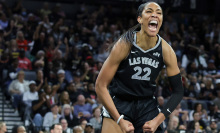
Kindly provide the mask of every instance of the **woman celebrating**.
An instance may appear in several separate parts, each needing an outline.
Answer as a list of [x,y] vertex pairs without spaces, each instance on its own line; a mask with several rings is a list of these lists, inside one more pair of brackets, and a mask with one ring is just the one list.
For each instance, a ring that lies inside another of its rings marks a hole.
[[[103,65],[103,66],[96,81],[96,93],[104,105],[103,112],[103,121],[102,132],[107,133],[117,133],[124,132],[128,133],[155,132],[163,132],[162,125],[161,123],[170,115],[182,99],[184,90],[182,84],[180,72],[177,63],[176,55],[171,47],[158,34],[160,28],[163,20],[163,13],[161,8],[156,2],[148,2],[139,6],[137,13],[137,20],[139,24],[128,31],[123,35],[120,38],[110,49],[110,54]],[[157,107],[158,104],[154,96],[156,88],[155,80],[164,65],[166,65],[166,69],[172,90],[172,94],[170,99],[161,111]],[[140,31],[136,30],[140,27]]]

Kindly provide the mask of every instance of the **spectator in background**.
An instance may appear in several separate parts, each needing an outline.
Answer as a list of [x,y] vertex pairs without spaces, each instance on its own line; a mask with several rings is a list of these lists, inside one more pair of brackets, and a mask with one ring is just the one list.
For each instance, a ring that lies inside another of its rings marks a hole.
[[62,108],[65,104],[69,104],[71,107],[72,103],[69,97],[69,93],[67,91],[63,91],[60,96],[59,105],[60,108]]
[[193,115],[193,120],[191,120],[188,124],[187,129],[190,131],[195,129],[195,125],[196,123],[200,125],[202,127],[200,128],[204,130],[205,128],[206,130],[206,126],[207,126],[203,120],[202,121],[201,116],[198,112],[194,112]]
[[80,91],[76,89],[76,87],[74,83],[70,83],[67,85],[67,89],[66,89],[69,95],[71,101],[74,106],[77,101],[77,98],[80,93]]
[[68,124],[66,119],[65,118],[61,118],[60,121],[62,127],[63,133],[72,133],[72,131],[69,127],[68,129]]
[[85,119],[83,118],[80,119],[81,123],[80,121],[80,125],[82,128],[84,132],[85,130],[86,124],[89,122]]
[[58,74],[57,81],[54,83],[58,83],[52,86],[54,87],[51,88],[56,89],[54,90],[58,93],[62,93],[65,89],[68,84],[68,82],[65,78],[65,71],[62,69],[61,69],[57,71],[57,76]]
[[199,95],[199,99],[206,100],[213,100],[215,97],[213,93],[214,91],[214,86],[212,82],[212,79],[211,78],[207,78],[205,82],[205,86],[201,88],[200,94]]
[[14,39],[10,40],[10,41],[9,45],[8,50],[10,54],[10,59],[17,59],[18,58],[20,53],[19,50],[18,45],[15,39]]
[[42,70],[40,69],[39,68],[36,72],[36,80],[35,80],[37,88],[36,87],[36,91],[40,91],[42,89],[44,85],[47,85],[47,82],[46,77],[44,82],[44,74]]
[[176,116],[171,116],[168,123],[168,128],[167,126],[168,133],[173,133],[177,132],[179,124],[179,118]]
[[205,110],[202,103],[195,103],[194,106],[194,110],[191,111],[189,115],[189,120],[193,120],[194,116],[193,117],[194,112],[200,113],[199,114],[201,119],[205,122],[209,121],[208,120],[208,116],[206,108]]
[[87,103],[85,103],[85,98],[81,93],[77,98],[77,103],[78,104],[74,105],[74,114],[76,117],[80,117],[82,114],[82,117],[85,117],[86,119],[90,119],[92,115],[92,108],[91,104]]
[[33,61],[33,65],[32,65],[34,70],[43,69],[45,64],[44,62],[45,60],[45,52],[43,50],[39,50],[37,53],[36,57]]
[[75,126],[80,124],[79,121],[79,119],[74,115],[73,114],[74,108],[68,104],[64,104],[61,112],[61,118],[63,118],[67,120],[68,126],[68,127],[73,128]]
[[36,127],[38,127],[40,129],[43,123],[43,118],[45,115],[50,109],[50,102],[46,97],[46,96],[45,92],[41,91],[39,91],[38,96],[39,94],[39,99],[37,100],[32,101],[32,107],[33,117],[33,121]]
[[32,112],[32,108],[31,110],[32,105],[32,101],[40,99],[38,97],[38,92],[36,90],[36,82],[34,81],[30,81],[29,84],[29,90],[25,92],[24,91],[22,102],[23,100],[24,108],[25,108],[24,113],[25,126],[28,126],[29,124],[30,116]]
[[[8,67],[8,71],[6,79],[4,80],[3,89],[3,90],[7,90],[10,83],[16,78],[18,73],[18,72],[22,69],[18,68],[18,59],[13,59],[12,62]],[[8,95],[7,91],[6,94]]]
[[43,125],[47,130],[48,128],[49,127],[56,123],[59,123],[59,120],[61,116],[59,113],[59,109],[57,105],[58,104],[54,104],[52,105],[51,106],[51,112],[47,112],[44,117],[43,124]]
[[84,131],[82,127],[80,126],[75,126],[73,129],[73,133],[84,133]]
[[49,8],[49,3],[48,2],[44,2],[43,6],[40,10],[41,16],[50,15],[52,13],[50,9]]
[[6,133],[7,131],[7,127],[5,122],[0,122],[0,133]]
[[92,124],[91,123],[87,123],[85,127],[84,133],[94,133],[94,128]]
[[17,125],[13,127],[12,132],[13,133],[27,133],[25,127],[21,125]]
[[9,22],[5,13],[3,12],[1,12],[0,15],[0,25],[2,29],[6,29],[8,27],[9,23]]
[[63,131],[62,129],[62,125],[60,123],[56,123],[50,126],[50,133],[62,133]]
[[30,60],[26,57],[25,56],[25,51],[22,49],[21,48],[18,59],[19,63],[18,62],[18,67],[25,70],[32,70],[32,64]]
[[16,37],[16,41],[18,45],[18,47],[20,50],[23,49],[25,51],[29,50],[28,46],[28,42],[27,41],[24,37],[24,35],[22,31],[18,31]]
[[218,133],[217,125],[217,121],[213,119],[212,121],[211,119],[209,126],[207,128],[207,133]]
[[57,99],[56,92],[52,90],[52,89],[51,85],[45,85],[44,87],[44,91],[46,95],[47,100],[50,102],[50,105],[57,103]]
[[101,119],[102,121],[101,114],[101,109],[98,107],[97,107],[93,109],[93,117],[90,119],[89,124],[90,122],[93,127],[95,131],[95,133],[100,133],[101,131]]
[[40,29],[43,28],[44,23],[39,23],[41,24],[37,24],[39,25],[37,26],[35,31],[33,37],[34,42],[33,47],[31,51],[31,54],[34,56],[36,56],[37,52],[41,50],[44,50],[46,43],[46,37],[45,32],[41,31],[43,32],[40,32]]
[[9,90],[8,90],[10,94],[12,97],[13,102],[13,106],[15,109],[15,113],[18,114],[18,108],[22,100],[22,97],[24,93],[25,92],[29,90],[29,82],[24,79],[25,75],[24,71],[19,71],[17,75],[17,79],[13,80],[9,86]]
[[100,97],[97,97],[94,104],[92,105],[92,109],[96,108],[97,107],[101,108],[103,106],[99,98]]

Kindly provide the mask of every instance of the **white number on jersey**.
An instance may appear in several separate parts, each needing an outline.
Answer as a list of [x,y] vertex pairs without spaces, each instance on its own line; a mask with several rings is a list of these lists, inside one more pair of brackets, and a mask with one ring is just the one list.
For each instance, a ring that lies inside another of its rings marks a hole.
[[[143,70],[141,67],[137,66],[134,68],[134,71],[138,71],[133,75],[132,76],[131,78],[134,79],[143,80],[150,81],[150,77],[149,77],[151,73],[151,69],[149,67],[145,67]],[[140,76],[142,73],[142,72],[147,73],[143,75],[145,76]]]

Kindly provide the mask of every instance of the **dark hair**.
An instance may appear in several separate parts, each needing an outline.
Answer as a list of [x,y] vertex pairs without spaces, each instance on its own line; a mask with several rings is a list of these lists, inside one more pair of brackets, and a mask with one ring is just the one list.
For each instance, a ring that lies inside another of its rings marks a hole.
[[[134,26],[124,33],[115,41],[108,47],[108,50],[110,53],[112,49],[116,42],[120,40],[120,41],[124,41],[128,44],[131,46],[129,47],[131,47],[134,40],[133,35],[136,30],[141,28],[141,24],[138,24]],[[142,13],[146,5],[150,3],[155,3],[157,2],[150,1],[145,3],[144,3],[139,6],[137,12],[136,17],[138,18],[139,16],[142,17]]]
[[203,111],[203,104],[201,103],[195,103],[194,108],[195,113],[197,110],[198,105],[201,105],[202,107],[201,111],[202,109]]
[[50,130],[54,129],[56,125],[58,125],[62,126],[61,123],[57,123],[53,124],[50,128]]

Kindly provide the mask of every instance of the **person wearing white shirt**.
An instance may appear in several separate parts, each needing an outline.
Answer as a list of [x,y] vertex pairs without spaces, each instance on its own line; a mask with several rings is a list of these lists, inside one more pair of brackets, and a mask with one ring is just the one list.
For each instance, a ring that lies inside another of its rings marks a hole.
[[31,106],[32,108],[32,101],[37,100],[39,99],[38,94],[38,92],[36,90],[36,82],[34,81],[30,81],[29,84],[29,88],[30,90],[25,92],[23,95],[23,100],[22,98],[23,104],[25,105],[24,118],[26,127],[27,126],[29,125],[29,120],[32,109]]
[[25,73],[23,72],[25,71],[19,71],[17,75],[17,79],[12,81],[10,85],[9,86],[9,90],[8,90],[10,94],[12,97],[13,102],[13,106],[15,109],[15,114],[18,114],[18,107],[22,100],[22,96],[24,93],[25,92],[29,90],[29,81],[24,80]]

